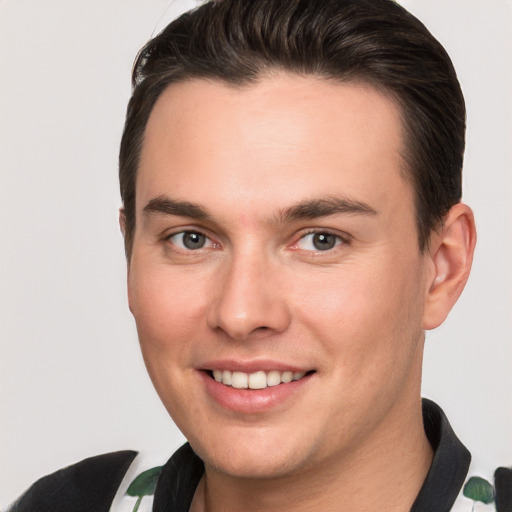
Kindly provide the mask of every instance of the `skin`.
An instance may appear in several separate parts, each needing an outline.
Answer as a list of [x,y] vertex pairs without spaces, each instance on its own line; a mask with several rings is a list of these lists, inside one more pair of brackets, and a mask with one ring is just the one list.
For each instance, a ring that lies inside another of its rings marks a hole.
[[[194,499],[192,510],[324,510],[409,510],[431,464],[432,452],[422,427],[420,389],[424,331],[441,324],[459,295],[468,276],[475,239],[473,216],[464,204],[454,206],[426,252],[419,252],[412,190],[404,178],[403,141],[399,111],[392,100],[369,86],[330,83],[317,78],[276,74],[239,89],[215,81],[197,80],[171,85],[158,100],[147,125],[137,180],[136,227],[128,277],[130,308],[136,320],[143,356],[153,383],[169,413],[205,463],[206,472]],[[314,372],[295,394],[273,407],[250,413],[228,410],[215,401],[205,388],[203,371],[210,360],[249,362],[270,361]],[[183,245],[183,231],[205,235],[203,247],[192,250]],[[312,231],[332,235],[333,247],[323,250],[315,246]],[[199,210],[175,209],[177,201],[195,204]],[[296,206],[310,202],[308,217]]]

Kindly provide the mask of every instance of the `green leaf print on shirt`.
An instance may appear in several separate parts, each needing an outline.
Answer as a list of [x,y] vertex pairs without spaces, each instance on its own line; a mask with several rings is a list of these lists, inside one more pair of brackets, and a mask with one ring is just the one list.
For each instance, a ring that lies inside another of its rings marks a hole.
[[474,501],[472,509],[473,511],[475,507],[477,501],[481,502],[485,504],[491,504],[494,500],[494,488],[492,484],[483,478],[479,477],[471,477],[464,486],[463,491],[463,495],[468,498]]
[[128,488],[125,494],[134,497],[138,498],[133,508],[133,512],[137,512],[141,502],[144,496],[153,495],[155,491],[158,478],[162,470],[163,466],[158,466],[143,472],[134,479]]

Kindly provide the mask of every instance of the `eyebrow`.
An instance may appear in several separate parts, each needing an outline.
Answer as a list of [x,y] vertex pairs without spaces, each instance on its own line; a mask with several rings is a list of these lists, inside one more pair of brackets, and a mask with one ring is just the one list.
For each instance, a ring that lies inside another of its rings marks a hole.
[[159,214],[181,216],[187,217],[200,220],[212,218],[211,216],[204,208],[199,205],[185,201],[174,200],[164,196],[160,196],[150,200],[146,205],[143,210],[144,215],[147,216],[154,214]]
[[279,217],[280,222],[293,221],[307,219],[312,219],[340,214],[353,214],[374,216],[379,214],[376,210],[366,203],[345,198],[329,197],[330,198],[315,199],[307,201],[303,201],[281,211]]
[[[375,216],[379,213],[368,204],[346,198],[329,197],[324,198],[302,201],[285,209],[281,210],[277,218],[277,222],[282,223],[300,220],[312,219],[340,214],[354,214]],[[199,220],[211,219],[212,217],[205,208],[197,204],[189,202],[172,199],[165,196],[159,196],[150,200],[146,205],[143,210],[145,216],[156,214],[181,216]]]

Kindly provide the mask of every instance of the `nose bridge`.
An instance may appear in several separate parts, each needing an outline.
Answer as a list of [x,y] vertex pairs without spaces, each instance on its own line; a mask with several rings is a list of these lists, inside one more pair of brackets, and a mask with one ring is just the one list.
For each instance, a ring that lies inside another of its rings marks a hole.
[[244,339],[257,330],[266,330],[278,332],[285,330],[289,322],[289,317],[285,298],[281,293],[276,281],[279,270],[278,265],[269,258],[261,248],[255,247],[246,247],[238,251],[234,251],[220,274],[220,285],[216,299],[212,305],[210,320],[211,327],[221,329],[234,339]]

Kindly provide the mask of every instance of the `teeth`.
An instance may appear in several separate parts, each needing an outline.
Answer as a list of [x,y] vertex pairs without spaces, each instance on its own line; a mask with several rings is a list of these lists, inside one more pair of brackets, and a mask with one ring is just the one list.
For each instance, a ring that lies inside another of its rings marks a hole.
[[235,388],[240,389],[247,389],[248,387],[248,374],[240,372],[233,372],[231,377],[232,381],[231,385]]
[[260,372],[253,373],[249,375],[248,384],[249,388],[252,389],[263,389],[267,387],[267,379],[266,375],[264,371],[258,371]]
[[221,378],[221,382],[222,382],[227,385],[232,385],[232,372],[228,370],[226,370],[222,372]]
[[216,381],[228,386],[238,389],[263,389],[283,383],[287,383],[298,380],[304,377],[306,372],[278,371],[268,371],[270,372],[260,371],[249,374],[242,372],[232,372],[228,370],[213,370],[213,376]]
[[293,377],[293,372],[290,371],[286,371],[282,373],[281,377],[281,381],[284,383],[288,383],[292,381]]
[[277,371],[269,371],[267,375],[267,386],[275,386],[281,383],[281,372]]

